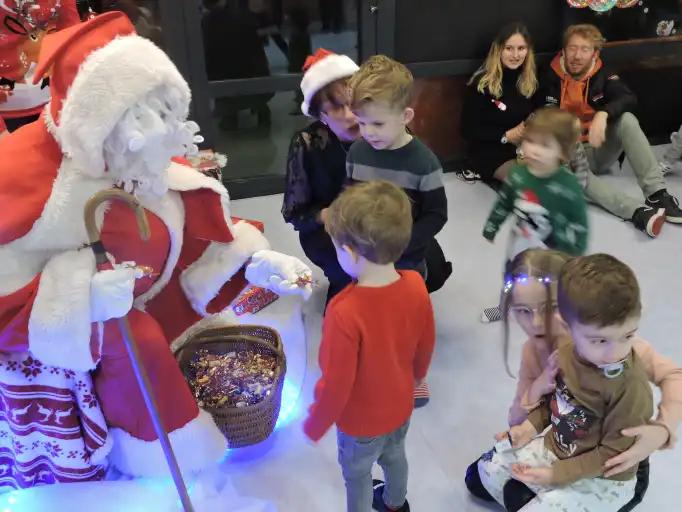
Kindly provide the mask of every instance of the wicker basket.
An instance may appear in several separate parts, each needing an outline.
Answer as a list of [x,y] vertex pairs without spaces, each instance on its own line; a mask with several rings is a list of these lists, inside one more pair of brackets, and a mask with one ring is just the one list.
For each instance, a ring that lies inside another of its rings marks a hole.
[[273,381],[272,392],[259,403],[241,408],[229,407],[204,408],[211,414],[219,428],[225,436],[230,448],[237,448],[256,444],[268,438],[273,431],[280,411],[282,391],[286,372],[286,361],[280,336],[275,330],[263,326],[249,325],[237,325],[203,330],[193,337],[175,354],[185,378],[190,378],[191,374],[190,363],[195,353],[202,348],[214,354],[223,354],[248,350],[275,356],[278,362]]

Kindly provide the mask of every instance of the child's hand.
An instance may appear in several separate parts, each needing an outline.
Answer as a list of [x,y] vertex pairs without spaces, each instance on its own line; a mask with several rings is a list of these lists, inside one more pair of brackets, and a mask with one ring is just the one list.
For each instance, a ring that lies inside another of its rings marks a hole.
[[525,129],[525,125],[522,121],[521,123],[513,128],[507,131],[505,135],[509,142],[515,145],[519,145],[523,137]]
[[536,429],[529,420],[525,420],[522,424],[511,427],[509,434],[511,438],[513,448],[516,449],[524,446],[530,442],[537,433]]
[[540,486],[549,486],[552,484],[553,476],[553,470],[551,467],[547,468],[546,467],[536,468],[530,466],[526,464],[512,464],[512,476],[517,480],[526,484],[532,484]]

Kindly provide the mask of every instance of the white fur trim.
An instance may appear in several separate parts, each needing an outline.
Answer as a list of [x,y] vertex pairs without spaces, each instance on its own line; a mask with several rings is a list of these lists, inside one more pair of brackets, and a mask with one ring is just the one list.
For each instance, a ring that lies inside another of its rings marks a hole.
[[352,76],[359,68],[357,64],[349,57],[345,55],[332,54],[324,58],[316,63],[306,71],[301,82],[301,89],[304,96],[304,100],[301,107],[302,111],[306,116],[310,116],[309,110],[311,101],[315,93],[327,85],[339,79]]
[[198,260],[191,264],[181,275],[180,282],[184,292],[196,312],[203,316],[207,315],[206,307],[218,294],[223,286],[248,260],[256,251],[270,248],[269,243],[262,233],[255,227],[243,220],[234,225],[233,230],[234,240],[227,244],[215,242],[211,243]]
[[[55,253],[76,248],[87,242],[87,236],[83,216],[84,205],[95,193],[112,187],[113,183],[107,179],[91,179],[82,175],[79,168],[70,160],[64,159],[53,184],[51,193],[44,206],[41,214],[27,234],[20,238],[0,247],[0,280],[5,279],[6,269],[13,259],[21,259],[28,253],[43,253],[43,263]],[[101,225],[106,209],[104,205],[97,213],[97,224]]]
[[90,462],[95,465],[103,464],[110,453],[113,447],[113,438],[111,435],[107,435],[104,445],[94,451],[90,456]]
[[[207,412],[200,409],[199,415],[180,428],[169,433],[170,443],[182,472],[193,472],[205,469],[219,462],[227,448],[227,442],[212,418]],[[166,476],[169,470],[159,441],[145,441],[134,437],[120,428],[111,428],[110,434],[114,439],[114,445],[110,455],[110,462],[120,471],[128,475],[139,477]]]
[[168,181],[169,189],[180,192],[190,191],[202,189],[207,189],[219,194],[224,217],[229,229],[232,233],[233,227],[230,211],[230,198],[227,190],[222,183],[215,179],[205,175],[193,168],[172,161],[168,169]]
[[[88,242],[83,216],[84,207],[89,198],[97,192],[112,187],[111,181],[104,179],[96,180],[82,176],[72,161],[64,159],[52,187],[52,192],[46,203],[40,216],[27,234],[20,238],[0,247],[0,294],[5,295],[15,292],[30,282],[42,269],[49,258],[64,251],[73,250]],[[103,205],[97,212],[96,217],[97,225],[101,226],[107,207]]]
[[167,55],[150,41],[136,35],[131,35],[117,38],[105,46],[93,52],[84,60],[64,100],[57,127],[57,139],[63,151],[81,165],[86,174],[95,177],[104,177],[105,165],[102,149],[104,141],[125,112],[144,96],[158,87],[164,85],[174,88],[188,108],[191,96],[189,87]]
[[78,371],[88,371],[94,369],[97,362],[92,359],[90,347],[91,331],[90,306],[90,290],[91,280],[96,270],[94,255],[90,250],[64,252],[51,258],[43,269],[38,290],[29,320],[29,350],[45,364],[72,369]]
[[180,256],[183,244],[184,234],[185,213],[184,204],[180,195],[176,192],[169,191],[161,199],[140,199],[142,206],[157,215],[167,227],[170,239],[170,249],[163,269],[154,269],[162,273],[149,289],[135,300],[135,307],[143,310],[145,304],[159,293],[164,288],[171,278]]
[[223,196],[229,197],[228,192],[224,185],[214,178],[209,177],[193,168],[182,164],[177,163],[172,161],[167,170],[168,182],[169,189],[181,192],[202,189],[209,189]]

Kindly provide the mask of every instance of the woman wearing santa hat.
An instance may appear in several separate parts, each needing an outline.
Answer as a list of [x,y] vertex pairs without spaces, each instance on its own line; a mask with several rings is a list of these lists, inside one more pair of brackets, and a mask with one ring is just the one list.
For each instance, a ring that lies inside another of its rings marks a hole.
[[327,302],[350,282],[350,278],[338,264],[334,247],[324,228],[323,220],[326,209],[342,190],[346,174],[345,165],[347,152],[350,146],[360,135],[357,120],[351,110],[347,81],[359,67],[348,56],[335,54],[324,49],[320,49],[306,60],[301,87],[304,99],[301,108],[304,114],[315,119],[308,127],[294,134],[290,145],[286,173],[286,186],[282,211],[284,218],[298,232],[301,245],[307,257],[322,269],[329,282]]

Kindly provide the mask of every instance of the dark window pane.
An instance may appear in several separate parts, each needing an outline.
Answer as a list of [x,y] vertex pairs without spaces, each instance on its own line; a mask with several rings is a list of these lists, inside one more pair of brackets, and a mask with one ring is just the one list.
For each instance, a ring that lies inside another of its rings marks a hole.
[[276,74],[301,72],[306,57],[317,48],[322,47],[357,58],[357,0],[229,0],[202,0],[202,29],[207,73],[210,81],[268,76]]
[[308,124],[310,119],[300,114],[300,104],[294,92],[281,92],[273,94],[238,96],[216,99],[214,105],[214,118],[212,122],[216,123],[218,137],[213,149],[227,155],[228,163],[222,174],[225,180],[268,175],[283,175],[290,140],[295,132]]

